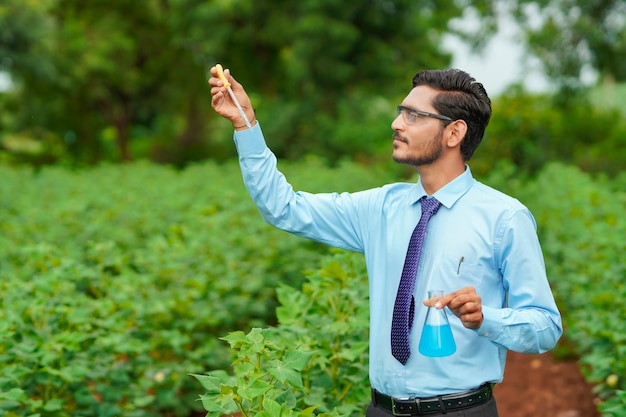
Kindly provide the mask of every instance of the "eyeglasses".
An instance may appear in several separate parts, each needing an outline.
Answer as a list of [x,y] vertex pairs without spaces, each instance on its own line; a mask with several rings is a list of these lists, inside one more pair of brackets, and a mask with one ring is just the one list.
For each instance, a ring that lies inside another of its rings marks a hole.
[[408,107],[402,105],[398,105],[397,108],[398,115],[402,114],[404,120],[407,124],[411,125],[415,124],[418,120],[420,116],[425,117],[430,117],[435,118],[446,121],[453,121],[453,119],[443,115],[419,110]]

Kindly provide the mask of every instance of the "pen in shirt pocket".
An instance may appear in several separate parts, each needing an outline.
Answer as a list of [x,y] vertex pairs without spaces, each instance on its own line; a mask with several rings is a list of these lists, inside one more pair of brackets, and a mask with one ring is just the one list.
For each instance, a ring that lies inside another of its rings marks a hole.
[[461,256],[461,259],[460,257],[457,269],[457,275],[461,274],[460,273],[461,264],[464,262],[464,256]]

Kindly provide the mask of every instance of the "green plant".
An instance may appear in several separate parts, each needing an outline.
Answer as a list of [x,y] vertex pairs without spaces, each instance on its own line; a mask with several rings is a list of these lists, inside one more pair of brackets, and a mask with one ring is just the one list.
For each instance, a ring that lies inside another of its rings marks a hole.
[[603,414],[605,416],[609,416],[620,417],[625,415],[626,409],[626,390],[616,390],[613,399],[609,401],[604,402],[599,405],[599,409]]
[[272,417],[277,416],[311,416],[315,407],[311,405],[301,410],[303,385],[301,372],[309,361],[311,353],[296,349],[289,349],[282,346],[281,335],[271,329],[254,328],[247,335],[242,332],[234,332],[223,338],[237,354],[234,364],[236,376],[231,376],[223,371],[216,371],[206,375],[194,375],[209,392],[201,397],[202,402],[208,412],[207,416],[216,416],[229,415],[239,411],[244,416]]
[[493,101],[493,117],[486,131],[484,140],[471,162],[473,172],[481,177],[491,172],[496,164],[503,160],[511,161],[519,172],[528,175],[537,176],[547,164],[557,162],[578,166],[586,172],[595,173],[603,173],[614,176],[622,172],[626,159],[626,143],[623,139],[626,132],[626,122],[618,110],[603,108],[584,99],[571,100],[566,107],[557,103],[555,97],[547,95],[531,95],[515,87]]
[[[58,167],[32,168],[0,166],[0,376],[0,415],[19,416],[63,417],[67,415],[145,417],[165,415],[184,416],[202,407],[197,399],[197,381],[188,374],[226,367],[230,352],[217,336],[239,329],[266,326],[276,321],[277,288],[283,281],[299,288],[304,280],[302,269],[312,267],[328,248],[283,233],[264,223],[246,192],[235,160],[227,164],[203,163],[178,171],[169,167],[140,162],[120,166],[106,165],[74,171]],[[356,189],[381,182],[382,174],[347,162],[342,167],[346,175],[338,177],[333,170],[314,160],[307,165],[284,164],[298,183],[307,182],[312,188]]]
[[[329,252],[326,247],[290,236],[263,223],[243,187],[237,163],[203,163],[180,170],[139,162],[120,166],[106,165],[75,171],[56,167],[30,168],[0,166],[0,346],[0,414],[10,417],[123,416],[128,417],[186,416],[203,408],[198,398],[198,382],[188,375],[228,367],[230,351],[217,337],[239,329],[261,328],[273,361],[286,362],[302,379],[302,388],[286,379],[282,383],[298,402],[290,411],[300,413],[315,405],[314,413],[360,416],[370,398],[367,378],[368,296],[365,268],[361,255],[336,250],[318,269],[311,269]],[[599,407],[605,416],[620,417],[626,414],[626,346],[624,321],[626,292],[626,221],[624,217],[626,176],[592,176],[571,165],[549,164],[535,177],[521,174],[517,167],[505,163],[494,168],[485,182],[518,197],[535,214],[550,279],[565,322],[565,341],[580,361],[581,367],[602,401]],[[298,163],[280,163],[296,188],[318,191],[353,191],[393,180],[391,173],[345,161],[331,170],[318,159],[310,158]],[[302,353],[310,358],[299,371],[291,359]],[[276,391],[257,395],[274,401]]]
[[279,324],[276,328],[254,329],[249,333],[235,332],[225,337],[235,353],[232,376],[223,371],[216,371],[204,376],[196,376],[208,392],[202,396],[203,405],[212,417],[239,411],[245,416],[307,416],[319,411],[318,416],[361,416],[370,396],[367,378],[367,348],[368,304],[366,276],[361,256],[339,251],[327,261],[321,269],[308,273],[308,280],[301,291],[283,285],[279,291],[281,305],[278,309]]

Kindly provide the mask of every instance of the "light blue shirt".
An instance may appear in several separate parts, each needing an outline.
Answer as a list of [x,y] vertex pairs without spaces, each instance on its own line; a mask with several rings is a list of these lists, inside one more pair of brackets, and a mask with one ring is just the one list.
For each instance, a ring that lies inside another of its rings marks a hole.
[[[412,353],[405,367],[391,355],[390,336],[393,308],[410,236],[421,215],[420,197],[427,195],[421,183],[396,183],[355,193],[320,193],[295,192],[276,166],[276,158],[266,145],[258,122],[253,128],[234,133],[245,185],[265,220],[276,227],[305,238],[364,254],[368,270],[370,293],[370,381],[373,388],[392,397],[428,397],[472,389],[486,382],[500,382],[503,376],[507,349],[527,353],[541,353],[553,348],[562,333],[561,319],[547,279],[543,257],[536,231],[536,224],[529,210],[518,201],[475,180],[470,169],[433,194],[443,205],[429,223],[424,243],[414,294],[416,301],[415,321],[410,336]],[[484,320],[479,330],[466,329],[457,317],[447,311],[457,348],[453,355],[439,358],[425,357],[418,352],[419,339],[427,308],[419,301],[426,299],[428,289],[439,289],[447,293],[472,285],[482,299]]]

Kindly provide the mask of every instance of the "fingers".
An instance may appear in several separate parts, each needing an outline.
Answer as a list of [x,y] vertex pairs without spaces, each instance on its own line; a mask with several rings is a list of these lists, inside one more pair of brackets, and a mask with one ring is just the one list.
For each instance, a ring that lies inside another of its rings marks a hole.
[[[208,81],[211,86],[221,88],[224,86],[224,83],[218,74],[217,68],[214,66],[209,69],[211,76]],[[231,76],[229,69],[223,69],[223,73],[227,81],[233,85],[231,87],[236,85],[240,88],[240,84]]]
[[215,105],[216,99],[220,99],[223,94],[223,82],[218,78],[217,73],[216,67],[211,67],[210,72],[211,76],[208,80],[208,84],[212,87],[211,88],[210,92],[212,96],[212,101]]
[[[209,71],[212,76],[208,79],[208,83],[211,87],[210,92],[212,97],[211,104],[218,114],[228,119],[235,117],[234,112],[229,105],[229,99],[223,81],[219,78],[217,69],[214,65]],[[223,72],[227,78],[230,77],[230,73],[228,69]]]
[[249,98],[242,85],[235,80],[232,76],[229,69],[222,70],[217,64],[209,69],[211,76],[207,82],[211,86],[211,90],[212,99],[211,104],[213,109],[221,116],[231,121],[236,129],[243,126],[250,126],[254,118],[254,112]]
[[461,315],[460,319],[464,327],[472,330],[479,329],[482,324],[483,318],[483,317],[482,313],[475,312],[470,315]]
[[475,329],[479,328],[482,323],[483,318],[482,311],[482,304],[478,301],[473,301],[473,300],[465,303],[461,303],[458,307],[454,307],[452,302],[449,306],[450,310],[460,319],[464,327],[471,329]]
[[442,305],[441,307],[438,305],[439,301],[444,297],[435,296],[435,297],[430,298],[423,301],[423,304],[428,307],[435,307],[440,308],[445,307],[445,305]]
[[455,308],[462,304],[472,301],[481,302],[481,298],[475,291],[474,287],[468,286],[443,296],[437,299],[435,306],[438,308],[442,308],[448,306],[450,309]]
[[448,294],[440,298],[427,300],[423,304],[430,306],[434,305],[437,308],[443,308],[447,306],[452,313],[460,319],[465,328],[474,329],[479,328],[483,321],[482,306],[482,300],[473,287],[466,287],[457,291]]
[[463,294],[464,289],[462,290],[456,291],[440,297],[433,297],[422,302],[428,307],[445,308],[443,307],[449,306],[452,301]]
[[213,95],[218,93],[224,90],[222,80],[217,76],[217,72],[215,67],[212,67],[210,70],[211,77],[208,79],[208,83],[211,87],[211,94]]
[[[210,70],[211,77],[209,78],[208,82],[211,87],[211,93],[213,97],[218,96],[218,98],[225,97],[227,96],[226,88],[224,88],[224,81],[219,77],[217,69],[214,65]],[[242,86],[231,76],[229,69],[224,69],[223,73],[227,81],[231,84],[230,87],[234,92],[239,92],[243,90]]]
[[231,89],[238,94],[239,90],[243,90],[243,86],[232,76],[229,69],[224,69],[224,74],[228,81],[231,85]]

